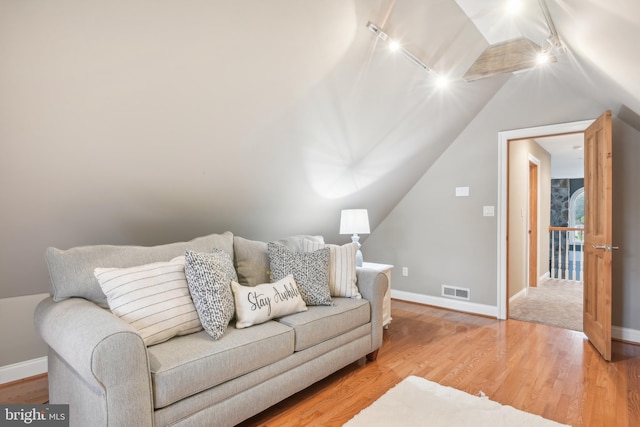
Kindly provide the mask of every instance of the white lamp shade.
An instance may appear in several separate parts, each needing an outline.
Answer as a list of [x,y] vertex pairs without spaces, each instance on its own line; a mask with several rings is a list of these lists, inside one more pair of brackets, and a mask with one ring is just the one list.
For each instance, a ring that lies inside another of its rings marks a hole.
[[347,209],[341,211],[340,234],[369,234],[370,232],[367,209]]

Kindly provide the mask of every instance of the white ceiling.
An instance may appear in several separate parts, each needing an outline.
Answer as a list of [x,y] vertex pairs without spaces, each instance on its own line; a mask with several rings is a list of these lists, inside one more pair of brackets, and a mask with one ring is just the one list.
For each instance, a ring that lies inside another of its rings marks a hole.
[[552,163],[551,172],[552,178],[582,178],[584,175],[584,142],[582,133],[560,135],[534,139],[536,142],[552,155]]
[[[621,103],[635,112],[640,111],[640,81],[637,77],[640,72],[640,49],[637,49],[637,43],[640,38],[640,1],[634,0],[545,0],[560,38],[567,49],[564,60],[576,63],[584,62],[586,74],[592,68],[612,81],[611,88],[594,87],[594,90],[611,92],[611,102],[617,104]],[[505,14],[506,6],[511,0],[455,0],[490,45],[516,37],[526,37],[544,47],[549,32],[538,0],[523,0],[523,11],[516,17]]]
[[[637,112],[640,107],[640,80],[636,78],[640,70],[640,50],[635,46],[640,38],[640,2],[635,0],[521,0],[522,7],[518,15],[508,14],[508,6],[514,0],[454,0],[490,45],[521,37],[526,37],[541,46],[546,46],[550,32],[541,7],[541,1],[545,1],[561,40],[567,48],[566,52],[554,52],[565,62],[577,62],[581,60],[610,79],[610,87],[605,88],[594,85],[594,91],[611,93],[611,105],[622,104],[622,111],[630,109]],[[535,140],[552,155],[552,176],[558,178],[583,177],[583,150],[574,148],[583,146],[583,134],[575,134],[550,137]],[[635,119],[636,113],[629,116]]]
[[521,37],[526,37],[540,45],[544,43],[549,33],[537,0],[520,0],[521,8],[517,14],[510,12],[509,6],[515,0],[454,0],[471,20],[490,45]]

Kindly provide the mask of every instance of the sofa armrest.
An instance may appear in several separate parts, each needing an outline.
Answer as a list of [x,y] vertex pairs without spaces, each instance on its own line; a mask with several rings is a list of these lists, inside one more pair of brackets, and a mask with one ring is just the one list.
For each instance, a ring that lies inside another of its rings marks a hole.
[[387,276],[375,269],[363,267],[357,267],[357,285],[363,298],[369,301],[371,310],[372,336],[372,347],[371,351],[374,352],[382,346],[383,338],[383,300],[389,286]]
[[[101,390],[106,417],[104,425],[131,425],[132,420],[138,426],[153,426],[153,410],[151,378],[145,343],[136,330],[127,323],[93,303],[79,298],[73,298],[55,303],[52,298],[46,298],[35,308],[34,319],[36,329],[52,351],[56,353],[65,364],[91,388]],[[63,386],[50,382],[50,390]],[[53,402],[80,405],[84,402]],[[65,395],[64,391],[60,391],[57,395]]]

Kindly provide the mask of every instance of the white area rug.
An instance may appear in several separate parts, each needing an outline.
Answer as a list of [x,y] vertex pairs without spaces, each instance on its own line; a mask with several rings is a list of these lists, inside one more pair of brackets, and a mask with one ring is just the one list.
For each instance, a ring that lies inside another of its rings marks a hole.
[[504,406],[485,397],[477,397],[450,387],[446,387],[416,376],[410,376],[388,391],[370,406],[363,410],[347,423],[345,427],[397,426],[490,427],[553,427],[566,426],[539,416],[518,410],[510,406]]

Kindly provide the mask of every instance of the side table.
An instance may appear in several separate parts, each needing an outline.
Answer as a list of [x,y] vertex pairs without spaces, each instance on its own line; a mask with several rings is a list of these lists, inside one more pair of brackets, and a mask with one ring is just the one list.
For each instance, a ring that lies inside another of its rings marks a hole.
[[395,267],[392,265],[367,262],[363,262],[363,267],[370,268],[375,270],[386,275],[389,285],[384,297],[383,302],[383,325],[384,329],[388,329],[390,323],[392,319],[391,314],[391,270]]

